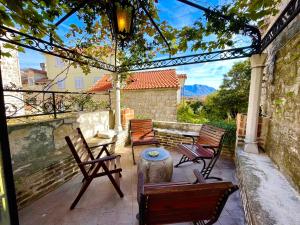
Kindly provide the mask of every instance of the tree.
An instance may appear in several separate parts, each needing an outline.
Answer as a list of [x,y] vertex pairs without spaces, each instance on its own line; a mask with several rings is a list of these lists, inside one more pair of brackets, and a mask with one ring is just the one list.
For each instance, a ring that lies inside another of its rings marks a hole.
[[224,79],[219,91],[208,96],[204,104],[202,112],[206,117],[211,118],[227,119],[231,119],[236,117],[237,113],[243,113],[247,112],[249,91],[250,87],[251,69],[249,60],[244,61],[236,63],[228,73],[224,75]]
[[[244,24],[251,22],[255,24],[261,25],[265,16],[273,15],[277,12],[276,7],[280,0],[249,1],[250,0],[233,0],[230,4],[212,9],[215,13],[204,13],[205,19],[198,18],[192,26],[183,27],[180,31],[160,19],[158,15],[158,10],[155,4],[156,0],[144,0],[145,6],[156,22],[169,43],[171,43],[171,51],[169,52],[163,40],[154,28],[146,14],[142,11],[138,12],[137,28],[132,40],[124,50],[120,51],[118,57],[120,62],[126,64],[139,61],[145,62],[160,54],[169,53],[173,55],[180,51],[185,52],[189,47],[192,51],[203,50],[223,49],[234,44],[233,36],[243,30]],[[112,40],[109,21],[105,12],[105,5],[107,1],[91,1],[82,8],[76,13],[77,17],[83,21],[83,27],[72,23],[70,32],[63,38],[58,37],[53,23],[71,10],[79,5],[83,1],[73,0],[0,0],[0,25],[18,28],[22,32],[34,35],[36,37],[49,39],[49,34],[51,34],[55,43],[64,47],[63,39],[67,38],[74,48],[79,49],[84,53],[90,56],[100,58],[105,58],[115,44]],[[220,19],[219,13],[224,14],[229,20]],[[212,35],[215,35],[216,40],[211,40]],[[95,48],[95,46],[101,46],[101,48]]]

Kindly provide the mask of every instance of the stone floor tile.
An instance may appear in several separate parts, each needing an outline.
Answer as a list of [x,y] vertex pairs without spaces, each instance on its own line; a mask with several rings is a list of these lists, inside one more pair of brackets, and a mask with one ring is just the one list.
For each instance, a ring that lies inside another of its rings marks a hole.
[[[54,191],[50,193],[23,209],[19,211],[20,223],[22,225],[80,225],[138,225],[136,218],[138,211],[138,205],[136,199],[137,175],[137,166],[133,165],[131,151],[131,147],[127,147],[117,153],[121,155],[121,162],[123,170],[121,181],[121,188],[125,196],[120,198],[108,178],[104,177],[94,179],[90,186],[79,202],[74,210],[69,210],[70,205],[80,190],[82,177],[80,174]],[[244,215],[239,194],[237,191],[229,199],[218,222],[214,225],[244,225]],[[235,169],[233,161],[227,158],[220,158],[212,172],[213,176],[220,176],[225,180],[236,182]],[[172,181],[182,181],[193,182],[195,178],[192,171],[196,168],[201,169],[203,165],[194,163],[182,164],[179,168],[174,168],[173,173]],[[138,162],[140,153],[147,146],[142,146],[135,148],[136,161]],[[181,157],[176,151],[170,151],[175,165]],[[180,223],[179,225],[186,225],[192,223]],[[209,182],[214,182],[214,180],[209,180]]]

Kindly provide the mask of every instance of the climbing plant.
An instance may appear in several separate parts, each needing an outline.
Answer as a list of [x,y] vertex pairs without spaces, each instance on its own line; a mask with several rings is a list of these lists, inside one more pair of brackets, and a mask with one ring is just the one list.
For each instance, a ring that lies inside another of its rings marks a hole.
[[[245,23],[251,23],[255,25],[262,26],[265,16],[274,15],[277,11],[277,6],[280,0],[249,1],[247,0],[233,0],[229,3],[212,9],[214,13],[204,13],[204,18],[198,18],[193,25],[184,27],[180,30],[172,26],[166,21],[160,19],[156,4],[157,0],[144,0],[147,9],[157,23],[163,34],[171,45],[170,52],[163,40],[151,23],[149,19],[143,11],[139,12],[138,19],[136,25],[137,28],[131,41],[126,48],[118,52],[118,63],[123,63],[144,62],[152,59],[158,54],[170,53],[172,55],[189,50],[193,51],[204,50],[223,49],[234,45],[234,36],[242,30]],[[56,21],[71,10],[79,5],[82,1],[73,0],[0,0],[0,25],[14,27],[21,31],[35,36],[39,38],[47,38],[51,35],[56,44],[63,46],[66,42],[74,48],[87,55],[101,59],[106,59],[113,51],[114,43],[111,36],[109,20],[105,14],[104,5],[105,1],[92,1],[76,13],[76,17],[82,21],[82,25],[74,23],[70,25],[70,29],[63,38],[57,34],[57,30],[53,25]],[[81,65],[86,73],[90,72],[88,66]],[[225,15],[227,20],[219,18],[220,13]],[[16,48],[7,43],[5,47]],[[213,40],[208,37],[214,36]],[[10,54],[6,52],[1,54]]]

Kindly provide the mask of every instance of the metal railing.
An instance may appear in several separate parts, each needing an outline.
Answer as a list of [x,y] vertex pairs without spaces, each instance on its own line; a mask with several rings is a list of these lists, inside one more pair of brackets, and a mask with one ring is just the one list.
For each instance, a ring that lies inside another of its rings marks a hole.
[[[111,98],[110,91],[101,94],[95,93],[71,92],[48,91],[28,90],[8,89],[4,89],[4,93],[6,114],[6,119],[37,116],[48,115],[53,115],[54,119],[59,114],[82,111],[92,111],[98,109],[111,109]],[[106,98],[100,96],[107,96]]]

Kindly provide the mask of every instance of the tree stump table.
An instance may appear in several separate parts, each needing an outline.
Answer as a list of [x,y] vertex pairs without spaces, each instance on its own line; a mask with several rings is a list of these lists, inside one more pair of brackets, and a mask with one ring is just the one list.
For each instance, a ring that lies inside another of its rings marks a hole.
[[[144,150],[141,154],[141,156],[138,165],[138,173],[141,172],[143,173],[145,183],[151,183],[170,182],[172,177],[173,169],[173,160],[169,152],[163,148],[161,147],[155,148],[151,147],[153,148],[148,148]],[[158,155],[154,157],[149,155],[149,152],[153,152],[153,151],[157,151]]]

